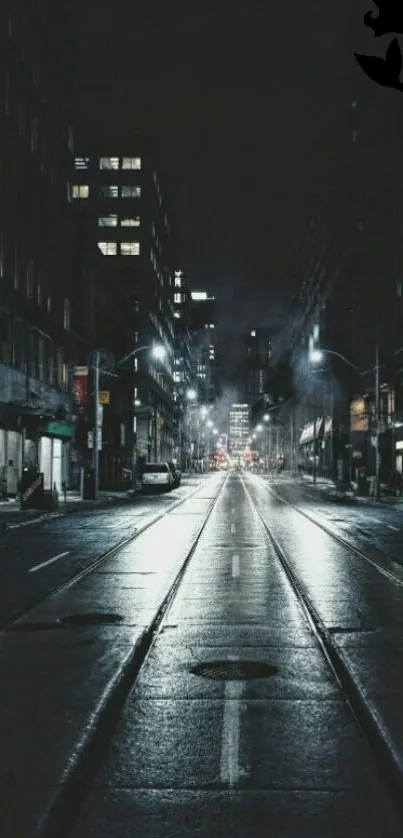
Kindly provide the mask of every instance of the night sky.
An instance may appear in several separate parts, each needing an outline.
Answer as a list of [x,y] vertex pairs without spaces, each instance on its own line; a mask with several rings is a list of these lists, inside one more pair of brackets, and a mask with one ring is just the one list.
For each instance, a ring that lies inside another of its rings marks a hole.
[[[354,66],[352,51],[372,43],[361,18],[371,6],[371,0],[333,3],[328,0],[151,0],[142,3],[125,0],[102,4],[86,0],[77,14],[81,38],[81,59],[78,65],[78,98],[82,116],[90,125],[107,133],[144,133],[154,137],[161,158],[179,244],[179,256],[192,288],[206,289],[218,296],[225,336],[235,345],[240,331],[254,325],[268,325],[281,323],[281,312],[298,277],[302,249],[317,192],[326,176],[340,119],[339,107],[347,74],[362,72]],[[355,43],[352,33],[360,33],[360,41]]]

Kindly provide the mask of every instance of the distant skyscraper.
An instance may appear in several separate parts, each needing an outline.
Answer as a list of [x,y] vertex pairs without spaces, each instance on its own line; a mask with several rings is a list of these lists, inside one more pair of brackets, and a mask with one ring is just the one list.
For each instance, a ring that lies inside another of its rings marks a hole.
[[229,414],[229,442],[230,452],[232,455],[239,456],[243,453],[246,447],[250,431],[250,408],[248,404],[233,404],[230,409]]
[[215,336],[216,322],[216,298],[208,296],[206,292],[195,291],[191,292],[193,319],[193,330],[197,355],[197,375],[201,397],[203,401],[210,403],[214,401],[215,397],[216,373],[216,340]]
[[268,369],[270,365],[272,353],[272,332],[266,328],[258,328],[250,330],[245,340],[244,384],[244,398],[248,405],[252,406],[263,398]]

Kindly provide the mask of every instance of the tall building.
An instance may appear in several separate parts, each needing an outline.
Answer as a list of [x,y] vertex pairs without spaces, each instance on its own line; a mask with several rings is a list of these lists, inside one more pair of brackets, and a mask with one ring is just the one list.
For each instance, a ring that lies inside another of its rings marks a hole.
[[175,270],[173,295],[174,303],[174,384],[174,455],[176,460],[180,462],[182,468],[185,468],[190,454],[192,441],[190,437],[190,430],[191,426],[189,412],[191,408],[186,394],[192,390],[198,391],[197,364],[197,358],[192,325],[192,317],[191,294],[182,270]]
[[0,277],[1,289],[0,312],[0,467],[3,489],[13,495],[23,467],[38,467],[44,474],[45,489],[60,488],[68,478],[70,444],[73,432],[71,421],[72,376],[75,349],[70,328],[72,228],[70,179],[73,153],[73,134],[70,103],[70,87],[74,69],[73,39],[66,10],[61,24],[55,4],[47,0],[31,3],[3,0],[0,11],[0,77],[3,96],[0,113]]
[[217,353],[216,330],[217,321],[216,310],[216,298],[202,291],[191,291],[193,319],[193,331],[197,356],[197,375],[199,383],[201,401],[212,404],[215,400],[217,380]]
[[273,340],[271,331],[266,328],[254,328],[249,331],[245,339],[244,383],[244,397],[246,402],[252,407],[262,400],[265,389],[265,385],[269,366],[271,362],[273,346]]
[[246,449],[250,431],[250,406],[245,403],[232,404],[229,413],[229,448],[232,456],[241,456]]
[[[127,361],[118,368],[120,383],[113,402],[104,412],[105,424],[109,415],[115,414],[115,421],[110,423],[110,436],[103,443],[105,469],[134,470],[138,459],[171,459],[173,446],[173,403],[174,315],[173,296],[174,244],[168,204],[162,188],[157,157],[151,143],[145,138],[133,136],[129,138],[115,138],[82,143],[75,161],[75,181],[73,185],[73,198],[78,219],[89,235],[88,241],[82,238],[82,245],[92,249],[93,296],[92,303],[94,330],[92,342],[111,350],[117,362],[129,355]],[[151,349],[156,345],[163,345],[165,352],[164,359],[153,357]],[[116,314],[120,319],[120,327],[116,329]],[[110,382],[107,378],[102,386],[106,389]]]

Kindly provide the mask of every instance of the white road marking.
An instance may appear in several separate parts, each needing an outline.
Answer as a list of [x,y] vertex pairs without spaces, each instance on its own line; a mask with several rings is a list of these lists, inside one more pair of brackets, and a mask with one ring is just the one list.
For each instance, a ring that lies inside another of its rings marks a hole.
[[234,534],[235,532],[235,524],[231,524],[231,534]]
[[56,561],[61,558],[66,556],[69,555],[70,551],[66,551],[66,552],[61,553],[52,558],[33,567],[29,569],[29,572],[35,572],[43,567],[44,567]]
[[393,530],[398,531],[401,529],[392,525],[387,525],[388,527],[389,528]]
[[240,562],[239,555],[234,555],[232,558],[232,575],[235,579],[240,577]]
[[[240,776],[239,751],[241,698],[243,690],[243,681],[228,681],[225,686],[224,699],[224,711],[222,735],[220,762],[220,778],[221,782],[226,784],[230,787],[234,787],[238,781]],[[238,656],[230,656],[228,660],[238,660]]]

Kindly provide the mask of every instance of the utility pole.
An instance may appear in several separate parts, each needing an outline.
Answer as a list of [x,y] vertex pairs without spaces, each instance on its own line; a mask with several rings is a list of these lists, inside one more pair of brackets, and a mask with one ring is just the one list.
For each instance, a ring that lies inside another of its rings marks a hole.
[[94,480],[94,496],[96,500],[98,494],[99,474],[98,432],[99,395],[99,351],[95,351],[95,366],[94,370],[95,374],[94,387],[94,398],[95,404],[94,415],[93,438],[93,458]]
[[377,335],[376,344],[375,373],[375,460],[376,482],[376,498],[380,499],[380,386],[379,363],[379,339]]

